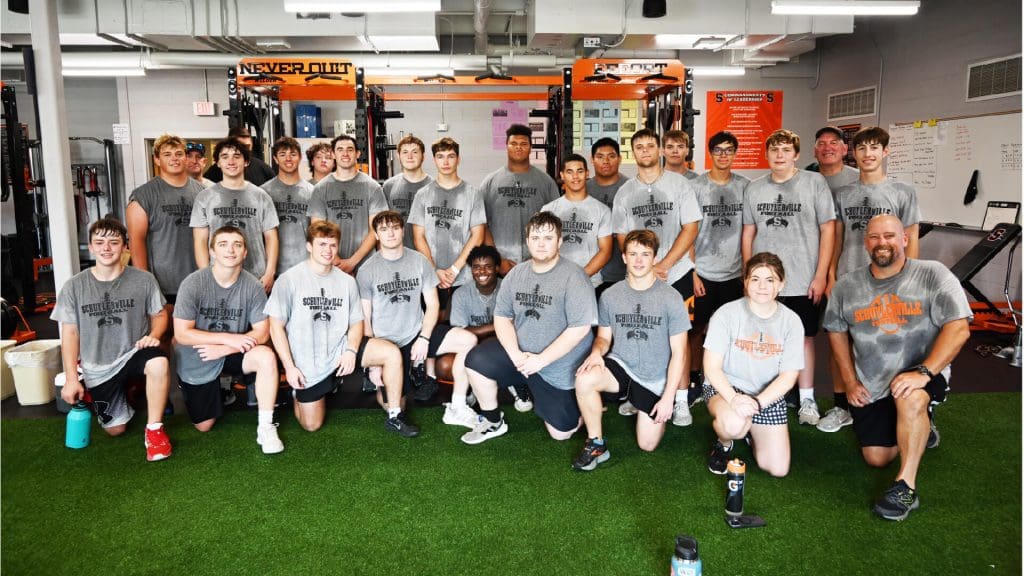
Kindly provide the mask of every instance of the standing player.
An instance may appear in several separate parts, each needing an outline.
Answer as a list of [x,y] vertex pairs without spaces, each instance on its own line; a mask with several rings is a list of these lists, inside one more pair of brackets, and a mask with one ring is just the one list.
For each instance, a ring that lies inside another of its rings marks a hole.
[[[907,258],[917,259],[919,252],[918,232],[920,216],[916,192],[910,185],[886,179],[884,160],[888,155],[888,133],[880,127],[861,129],[853,138],[854,155],[860,169],[859,180],[833,191],[837,212],[836,238],[829,278],[829,293],[838,278],[851,271],[869,265],[869,257],[863,249],[865,231],[869,220],[878,214],[892,214],[901,220],[908,239]],[[825,432],[834,432],[853,423],[849,403],[837,365],[833,365],[834,406],[819,420],[818,429]]]
[[406,222],[405,237],[405,247],[415,249],[413,228],[409,218],[409,212],[417,192],[434,180],[422,169],[425,152],[424,143],[417,137],[410,134],[402,138],[396,146],[402,170],[402,174],[397,174],[383,183],[383,192],[387,200],[389,209],[399,212]]
[[530,219],[525,230],[531,259],[516,266],[506,277],[498,294],[494,315],[494,323],[497,339],[485,341],[471,350],[466,361],[471,385],[479,403],[481,416],[476,426],[461,438],[466,444],[477,444],[507,433],[507,426],[499,409],[497,397],[498,388],[519,385],[528,387],[534,399],[535,412],[544,420],[549,435],[556,440],[567,440],[581,426],[580,413],[573,390],[575,372],[589,352],[593,338],[591,327],[597,322],[597,308],[590,280],[579,266],[559,256],[559,248],[562,242],[561,221],[550,212],[539,212]]
[[[618,171],[621,161],[619,143],[614,139],[605,137],[594,142],[591,148],[591,157],[594,167],[594,178],[587,180],[586,189],[588,195],[599,200],[609,208],[613,208],[615,194],[628,179]],[[596,290],[598,298],[604,289],[625,278],[625,268],[622,258],[622,253],[617,241],[612,241],[612,255],[601,271],[603,282]]]
[[[324,421],[326,406],[326,395],[336,389],[342,378],[358,367],[377,370],[387,392],[389,413],[397,414],[391,407],[397,409],[403,383],[401,354],[392,342],[376,338],[363,339],[363,311],[356,283],[352,277],[333,266],[341,233],[336,224],[319,221],[308,228],[306,248],[310,257],[304,262],[291,268],[278,278],[265,310],[269,317],[271,337],[293,392],[296,417],[304,429],[311,432],[319,429]],[[390,421],[385,423],[388,430],[397,431],[404,429],[404,424]]]
[[206,268],[210,263],[210,232],[227,225],[241,230],[246,240],[246,246],[244,268],[258,278],[264,287],[265,292],[269,293],[276,275],[278,260],[278,216],[271,197],[263,190],[244,179],[244,170],[250,159],[249,150],[237,140],[229,139],[218,142],[213,152],[224,179],[197,195],[192,211],[190,223],[192,228],[195,260],[199,269]]
[[882,214],[869,220],[863,244],[872,262],[839,278],[828,304],[824,323],[844,382],[853,418],[853,428],[868,466],[884,468],[899,456],[900,464],[895,483],[875,502],[874,513],[887,520],[902,520],[919,505],[916,480],[918,469],[929,439],[938,435],[930,421],[931,407],[944,401],[948,393],[949,366],[969,337],[970,307],[958,279],[939,262],[908,259],[905,251],[909,242],[903,223],[894,215]]
[[147,419],[145,442],[148,461],[162,460],[171,455],[172,447],[161,422],[168,397],[169,367],[166,353],[160,349],[160,342],[169,321],[157,281],[152,274],[135,268],[125,268],[121,258],[126,248],[127,231],[121,223],[111,219],[98,219],[89,228],[89,251],[95,259],[96,265],[73,276],[61,289],[51,318],[61,324],[61,351],[63,368],[66,375],[75,375],[80,365],[88,393],[77,378],[69,376],[61,392],[64,401],[72,405],[89,395],[100,425],[111,436],[121,435],[135,413],[126,400],[126,389],[131,378],[146,377]]
[[562,222],[563,241],[561,255],[583,268],[595,287],[603,283],[601,271],[611,257],[613,244],[611,222],[611,210],[603,203],[587,194],[588,165],[585,158],[577,154],[570,154],[564,159],[561,173],[564,195],[556,200],[545,205],[542,209],[558,216]]
[[530,156],[532,148],[531,129],[526,125],[514,124],[506,130],[507,164],[486,177],[480,187],[480,191],[483,196],[488,226],[488,237],[486,243],[496,246],[503,259],[499,272],[503,277],[517,264],[528,258],[523,236],[526,222],[543,206],[559,197],[557,185],[548,175],[530,164]]
[[602,393],[626,396],[631,404],[638,408],[636,427],[637,445],[644,451],[653,451],[664,436],[665,424],[672,416],[676,390],[683,378],[683,361],[686,354],[686,334],[690,324],[685,305],[680,294],[654,275],[655,254],[659,248],[657,234],[648,230],[635,230],[626,235],[624,249],[627,266],[627,279],[606,290],[599,301],[599,328],[590,354],[576,372],[576,396],[587,430],[587,440],[583,449],[572,465],[575,470],[592,470],[610,457],[602,429]]
[[293,266],[306,260],[305,238],[308,221],[307,210],[313,186],[299,177],[299,168],[301,160],[301,151],[298,141],[289,137],[281,137],[274,144],[272,150],[278,173],[276,177],[263,184],[261,188],[267,192],[273,201],[279,221],[278,233],[280,248],[279,263],[276,270],[282,274]]
[[242,268],[246,253],[245,234],[237,227],[225,226],[214,231],[209,252],[213,263],[193,273],[182,284],[174,314],[176,367],[189,417],[197,430],[207,433],[223,414],[219,378],[222,374],[244,377],[247,384],[254,384],[258,405],[257,442],[265,454],[280,453],[284,448],[272,419],[278,388],[278,364],[273,350],[265,345],[269,338],[269,327],[264,310],[267,298],[262,286],[256,277]]
[[333,151],[330,142],[319,142],[309,147],[306,152],[307,161],[310,168],[311,176],[309,183],[314,186],[335,170],[335,163]]
[[677,173],[683,176],[689,180],[693,180],[699,176],[696,172],[689,170],[687,160],[691,151],[691,142],[689,134],[680,130],[669,130],[662,136],[663,148],[663,153],[665,160],[664,170]]
[[817,162],[818,171],[826,180],[830,189],[833,193],[843,186],[853,183],[858,179],[858,170],[845,164],[845,160],[848,149],[841,130],[833,126],[826,126],[815,132],[815,139],[814,156]]
[[817,426],[820,416],[814,397],[814,338],[819,328],[821,302],[825,292],[834,241],[835,211],[831,194],[823,176],[795,167],[800,151],[800,137],[791,131],[780,129],[770,134],[765,143],[770,172],[748,184],[744,206],[742,252],[745,261],[756,252],[769,252],[780,255],[788,277],[779,300],[799,316],[804,327],[804,368],[799,377],[799,423]]
[[312,223],[318,220],[328,220],[338,225],[342,233],[339,255],[334,264],[345,272],[353,275],[361,263],[373,252],[375,241],[370,222],[376,214],[387,209],[387,203],[380,185],[367,175],[359,171],[357,164],[360,154],[353,136],[344,134],[331,141],[336,163],[335,172],[326,177],[315,186],[309,205],[309,215]]
[[746,177],[732,172],[731,168],[738,149],[738,139],[729,132],[723,131],[715,134],[707,141],[712,159],[712,169],[693,181],[698,202],[702,208],[703,219],[694,247],[694,316],[690,339],[691,367],[690,382],[703,383],[703,378],[699,372],[703,364],[703,343],[705,330],[714,312],[724,304],[743,297],[741,242],[743,222],[742,218],[744,194],[749,181]]
[[[246,149],[247,164],[244,168],[243,179],[259,187],[268,180],[274,177],[274,171],[262,159],[252,154],[253,146],[252,136],[245,126],[237,126],[230,129],[226,139],[236,141]],[[214,157],[215,164],[205,173],[206,178],[214,182],[220,182],[223,178],[223,168],[217,163],[218,159],[215,152]]]
[[[615,198],[613,212],[613,228],[621,248],[627,234],[633,230],[649,229],[659,236],[659,246],[654,269],[656,276],[676,289],[686,301],[693,297],[693,263],[688,254],[698,233],[701,211],[690,182],[678,174],[664,170],[660,164],[660,144],[658,134],[647,128],[638,131],[633,135],[632,146],[638,174],[621,187]],[[688,401],[689,382],[684,382],[683,389],[677,391],[673,425],[686,426],[692,422]],[[684,374],[689,374],[690,360],[687,354],[684,363]],[[632,414],[632,407],[621,407],[620,413]]]

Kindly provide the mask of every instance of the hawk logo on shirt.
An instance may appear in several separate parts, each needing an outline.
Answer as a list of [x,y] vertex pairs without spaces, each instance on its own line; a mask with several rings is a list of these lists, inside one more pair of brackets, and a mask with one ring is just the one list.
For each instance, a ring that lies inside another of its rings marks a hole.
[[798,202],[785,202],[782,194],[779,194],[774,202],[757,203],[757,213],[768,217],[764,224],[769,227],[786,228],[790,224],[786,217],[792,217],[801,212],[802,208],[802,204]]
[[444,199],[441,206],[428,206],[426,210],[427,215],[434,218],[435,228],[447,230],[451,228],[452,222],[462,217],[463,210],[456,208],[448,208],[448,199]]
[[664,223],[661,217],[671,212],[674,208],[674,202],[670,201],[664,202],[658,202],[654,194],[649,195],[648,203],[632,207],[631,212],[632,216],[644,219],[645,228],[662,227]]
[[229,308],[226,299],[221,299],[216,306],[210,307],[200,307],[199,311],[199,315],[211,321],[208,325],[207,331],[216,332],[232,332],[232,326],[238,323],[242,316],[243,308]]
[[342,190],[339,199],[329,200],[326,202],[328,209],[335,211],[335,220],[350,220],[354,218],[354,212],[363,208],[364,202],[363,198],[355,197],[350,198],[347,190]]
[[97,323],[98,327],[122,325],[123,320],[120,316],[131,309],[135,306],[133,298],[119,299],[115,300],[110,296],[109,292],[104,292],[102,302],[81,305],[81,313],[93,318],[98,318]]
[[734,345],[737,349],[746,354],[755,360],[763,360],[783,354],[783,346],[768,334],[762,331],[757,331],[746,337],[740,336],[735,340]]
[[615,314],[614,319],[615,323],[621,328],[627,328],[629,329],[626,335],[627,340],[638,340],[647,341],[649,337],[648,331],[661,326],[663,321],[662,316],[643,314],[642,306],[639,302],[631,313],[627,313]]
[[705,218],[711,218],[711,227],[731,227],[733,222],[732,218],[736,218],[742,209],[742,204],[735,204],[727,203],[724,195],[721,195],[718,203],[702,206],[702,211]]
[[290,193],[283,202],[276,202],[274,203],[279,219],[280,223],[299,223],[306,213],[308,205],[303,203],[295,202]]
[[563,222],[563,241],[572,244],[582,244],[586,235],[592,231],[594,224],[584,220],[580,220],[576,211],[574,210],[570,218]]
[[411,296],[407,293],[420,291],[420,278],[414,278],[407,280],[401,279],[399,272],[395,272],[393,281],[377,284],[376,290],[388,298],[389,303],[396,303],[411,302]]
[[344,299],[328,297],[324,288],[320,288],[320,296],[308,297],[304,297],[302,303],[309,309],[318,311],[312,316],[313,321],[320,321],[328,323],[333,319],[328,311],[340,309],[344,303]]
[[866,229],[868,221],[875,216],[881,214],[891,214],[893,210],[882,207],[872,206],[869,199],[866,195],[859,206],[844,207],[843,214],[845,220],[853,223],[849,226],[851,230],[862,230]]
[[257,216],[257,209],[252,207],[239,206],[239,199],[232,199],[230,206],[221,206],[213,209],[214,215],[224,219],[224,225],[231,225],[243,230],[247,229],[247,224],[248,220]]
[[517,180],[513,186],[503,186],[497,188],[497,194],[507,199],[507,207],[513,207],[522,208],[527,206],[526,199],[531,199],[535,197],[536,193],[536,188],[524,188],[521,183]]
[[521,292],[516,292],[515,297],[515,302],[528,309],[524,313],[524,317],[540,320],[542,311],[553,302],[552,297],[541,292],[539,284],[536,284],[532,292],[527,293]]
[[166,214],[173,218],[175,226],[187,226],[190,221],[193,205],[182,196],[176,203],[168,204],[161,206],[161,210]]
[[854,323],[871,322],[872,326],[876,327],[884,333],[890,335],[898,333],[908,321],[908,317],[919,316],[923,314],[922,302],[918,301],[905,301],[895,294],[882,294],[875,298],[869,306],[853,311]]

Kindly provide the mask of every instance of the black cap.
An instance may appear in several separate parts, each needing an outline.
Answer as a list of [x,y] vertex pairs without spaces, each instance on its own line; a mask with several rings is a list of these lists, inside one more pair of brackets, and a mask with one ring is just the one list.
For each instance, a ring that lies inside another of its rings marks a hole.
[[834,133],[839,139],[844,139],[844,132],[837,127],[829,125],[819,129],[815,134],[815,140],[819,139],[824,133],[829,132]]

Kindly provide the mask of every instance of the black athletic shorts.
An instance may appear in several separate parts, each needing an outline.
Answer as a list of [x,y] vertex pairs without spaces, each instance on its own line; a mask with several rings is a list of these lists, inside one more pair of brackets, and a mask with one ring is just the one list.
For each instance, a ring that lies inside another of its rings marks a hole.
[[602,394],[606,402],[622,399],[626,399],[639,410],[650,416],[655,406],[661,398],[633,379],[616,359],[605,358],[605,365],[619,384],[619,392]]
[[[407,395],[413,392],[414,388],[414,384],[412,380],[409,376],[409,372],[412,368],[411,357],[411,350],[413,346],[419,338],[419,334],[416,337],[404,346],[399,347],[403,363],[402,371],[404,378],[403,395]],[[433,329],[429,339],[427,355],[428,358],[435,358],[439,349],[452,326],[438,323]],[[369,338],[364,338],[361,343],[357,351],[356,365],[358,369],[363,366],[362,358]]]
[[673,288],[682,295],[685,302],[689,300],[694,296],[693,283],[693,271],[692,269],[681,278],[671,285]]
[[[193,385],[181,381],[180,386],[189,416],[192,423],[197,424],[208,420],[222,417],[224,412],[223,400],[221,396],[219,376],[211,381],[203,384]],[[242,378],[243,384],[250,385],[255,383],[257,373],[245,374],[242,368],[244,353],[238,352],[225,357],[221,375],[229,375]]]
[[744,297],[742,278],[738,277],[733,279],[719,282],[701,278],[706,292],[705,296],[699,297],[694,295],[693,320],[694,325],[704,325],[708,324],[712,315],[723,305]]
[[92,407],[100,425],[104,428],[110,428],[126,424],[134,416],[134,411],[128,403],[126,393],[128,385],[132,378],[145,378],[145,366],[148,361],[157,358],[167,358],[167,353],[157,347],[148,347],[137,350],[119,372],[104,382],[87,390],[92,401]]
[[779,296],[778,301],[784,304],[798,315],[804,328],[805,337],[812,337],[818,335],[822,313],[827,303],[824,296],[816,306],[808,296]]
[[166,304],[168,304],[172,306],[176,303],[176,294],[165,294],[167,293],[163,294],[163,295],[166,301]]
[[[859,443],[862,447],[873,446],[891,447],[897,445],[897,413],[895,401],[890,394],[885,397],[863,407],[850,406],[850,412],[853,418],[853,429]],[[946,379],[942,374],[938,374],[925,385],[924,391],[928,393],[930,400],[930,405],[938,405],[945,401],[948,395],[949,387]]]
[[534,401],[534,411],[543,420],[557,430],[567,432],[576,428],[580,422],[580,414],[574,390],[564,390],[556,388],[547,382],[537,373],[526,378],[519,372],[500,343],[497,339],[489,339],[471,349],[466,360],[466,366],[489,379],[496,380],[500,388],[506,388],[525,385],[529,389]]
[[307,384],[306,388],[300,389],[293,389],[293,398],[300,403],[312,403],[317,402],[336,389],[340,383],[340,379],[333,372],[319,382],[311,386]]

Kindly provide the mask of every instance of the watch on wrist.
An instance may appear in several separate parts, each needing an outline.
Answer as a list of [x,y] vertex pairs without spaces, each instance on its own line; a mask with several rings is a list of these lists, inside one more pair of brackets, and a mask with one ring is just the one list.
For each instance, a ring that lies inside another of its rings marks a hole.
[[929,379],[934,378],[934,375],[927,366],[923,364],[919,364],[913,369],[920,374],[927,376]]

